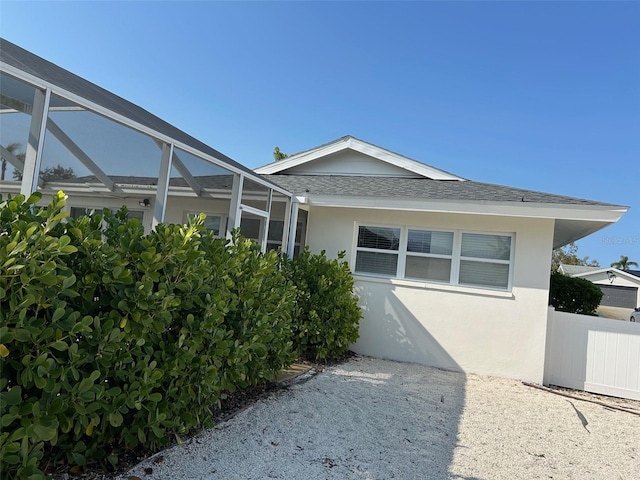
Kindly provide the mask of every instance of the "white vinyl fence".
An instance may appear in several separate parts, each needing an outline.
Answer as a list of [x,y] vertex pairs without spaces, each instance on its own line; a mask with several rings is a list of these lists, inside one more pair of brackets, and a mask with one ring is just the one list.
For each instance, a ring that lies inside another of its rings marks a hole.
[[550,306],[548,316],[547,339],[544,378],[545,385],[554,385],[624,398],[640,400],[640,323],[628,322],[597,317],[557,312]]

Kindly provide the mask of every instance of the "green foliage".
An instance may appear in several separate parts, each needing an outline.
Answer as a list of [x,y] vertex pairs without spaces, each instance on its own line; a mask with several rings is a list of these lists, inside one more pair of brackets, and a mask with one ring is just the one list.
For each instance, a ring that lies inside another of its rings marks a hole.
[[341,253],[336,261],[306,251],[293,262],[279,257],[275,252],[261,254],[257,245],[235,233],[231,242],[216,238],[203,227],[204,214],[192,219],[187,226],[161,224],[147,235],[137,219],[128,220],[125,207],[114,215],[109,210],[72,220],[62,211],[67,197],[60,191],[44,209],[36,206],[42,195],[35,193],[28,199],[21,195],[0,202],[0,466],[4,478],[43,478],[46,468],[63,456],[67,462],[82,465],[96,461],[107,467],[117,465],[119,451],[140,446],[154,450],[198,427],[211,425],[211,408],[232,391],[268,381],[302,354],[314,359],[327,359],[343,354],[357,337],[361,312],[352,293],[353,279]]
[[211,407],[233,390],[268,380],[295,359],[290,330],[296,288],[286,278],[276,253],[262,255],[256,247],[236,234],[232,243],[214,237],[203,228],[204,215],[183,226],[162,224],[147,235],[137,219],[127,220],[126,210],[69,220],[61,210],[67,199],[61,191],[45,209],[36,207],[40,193],[26,199],[21,194],[0,203],[0,468],[4,478],[41,478],[47,462],[54,462],[62,455],[72,464],[98,463],[116,466],[118,451],[139,446],[154,450],[196,427],[211,425]]
[[347,263],[343,261],[344,252],[340,252],[337,259],[327,259],[323,250],[320,254],[311,254],[307,246],[302,253],[288,264],[289,276],[297,288],[297,292],[294,315],[294,341],[299,353],[312,360],[325,360],[337,357],[347,352],[350,345],[358,339],[358,327],[362,312],[353,293],[353,278]]
[[554,250],[553,249],[552,256],[551,272],[557,272],[561,264],[572,265],[591,266],[596,267],[600,266],[598,260],[590,260],[589,256],[581,257],[578,256],[578,246],[573,242],[565,246]]
[[587,280],[579,278],[573,278],[558,272],[551,273],[550,294],[549,303],[559,311],[589,315],[595,315],[603,295],[602,291],[598,286]]
[[289,157],[289,155],[283,152],[282,153],[277,145],[274,149],[273,154],[274,160],[276,161],[280,161]]

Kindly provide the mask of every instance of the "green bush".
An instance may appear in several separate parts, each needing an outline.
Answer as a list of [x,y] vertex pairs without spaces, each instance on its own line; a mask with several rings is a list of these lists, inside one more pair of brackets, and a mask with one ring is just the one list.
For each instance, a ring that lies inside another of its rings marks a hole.
[[82,465],[93,461],[115,466],[119,450],[140,445],[153,450],[196,427],[211,425],[211,408],[232,390],[265,381],[294,360],[291,321],[295,288],[287,281],[276,253],[262,255],[255,246],[236,235],[232,244],[214,237],[203,228],[203,215],[184,226],[163,224],[147,235],[137,220],[126,221],[126,211],[63,220],[66,197],[60,192],[45,209],[36,207],[40,194],[0,201],[0,416],[0,468],[4,478],[40,478],[49,464],[64,456],[67,462]]
[[338,357],[348,351],[350,345],[357,340],[359,324],[362,313],[353,291],[353,278],[347,263],[343,261],[344,252],[340,252],[337,259],[327,259],[323,250],[320,254],[311,254],[307,246],[299,256],[288,263],[289,277],[297,287],[297,292],[293,320],[294,344],[300,354],[312,360],[326,360]]
[[597,309],[600,304],[603,294],[602,290],[596,284],[584,279],[571,277],[555,271],[551,276],[549,298],[550,305],[554,306],[556,310],[565,312],[589,315],[595,315]]
[[302,354],[312,359],[326,359],[342,355],[357,338],[360,312],[352,292],[353,280],[341,253],[336,261],[304,251],[296,260],[281,259],[275,252],[261,253],[258,247],[235,232],[232,241],[217,239],[203,227],[204,214],[190,221],[188,225],[159,225],[147,235],[137,219],[127,220],[126,208],[113,215],[109,210],[74,220],[62,212],[67,197],[60,191],[44,209],[36,206],[42,195],[35,193],[28,199],[21,195],[0,202],[0,465],[3,478],[41,478],[61,458],[72,464],[99,463],[107,467],[117,465],[119,452],[139,446],[153,451],[197,427],[211,426],[212,408],[232,391],[268,381]]

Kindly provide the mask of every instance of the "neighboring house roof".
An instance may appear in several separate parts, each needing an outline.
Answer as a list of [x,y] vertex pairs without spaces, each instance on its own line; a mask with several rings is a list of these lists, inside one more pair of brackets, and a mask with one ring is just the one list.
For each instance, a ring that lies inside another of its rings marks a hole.
[[255,178],[255,173],[250,169],[191,136],[142,108],[114,94],[103,88],[80,77],[0,37],[0,62],[15,69],[34,77],[34,81],[41,85],[43,81],[58,88],[87,100],[91,103],[108,110],[133,122],[199,151],[226,164],[236,171],[241,171]]
[[[348,150],[361,153],[371,158],[397,168],[399,171],[403,171],[403,177],[412,174],[416,177],[424,177],[436,180],[449,180],[464,181],[465,179],[445,171],[417,161],[383,148],[348,135],[315,148],[294,154],[285,159],[257,168],[256,172],[262,174],[286,173],[286,170],[296,171],[296,167],[312,164],[320,159],[325,159],[331,155]],[[346,173],[347,176],[355,173]],[[313,170],[308,174],[314,174]]]
[[589,279],[588,277],[605,273],[612,272],[617,276],[621,276],[640,286],[640,276],[633,273],[635,271],[622,270],[612,267],[596,267],[578,266],[561,264],[560,267],[563,272],[569,276]]
[[575,265],[560,264],[560,269],[564,274],[572,276],[602,271],[603,267]]

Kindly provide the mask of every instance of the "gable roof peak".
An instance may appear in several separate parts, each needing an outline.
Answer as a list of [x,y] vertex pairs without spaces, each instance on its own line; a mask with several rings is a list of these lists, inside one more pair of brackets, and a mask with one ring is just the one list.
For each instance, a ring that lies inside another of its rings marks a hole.
[[310,163],[336,153],[348,150],[355,151],[373,158],[379,161],[406,171],[409,174],[436,180],[451,180],[462,181],[466,179],[407,157],[349,135],[346,135],[337,139],[314,148],[293,154],[287,158],[259,167],[255,171],[260,174],[286,174],[286,171],[304,164]]

